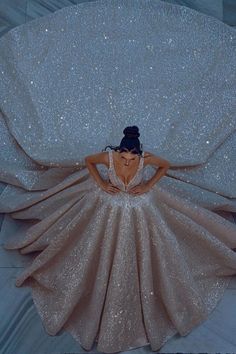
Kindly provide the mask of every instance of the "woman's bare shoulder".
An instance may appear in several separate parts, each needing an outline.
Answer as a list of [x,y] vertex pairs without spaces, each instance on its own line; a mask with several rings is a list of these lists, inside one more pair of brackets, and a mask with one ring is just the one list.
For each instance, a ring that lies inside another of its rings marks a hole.
[[143,155],[144,157],[144,165],[154,165],[160,167],[169,167],[170,165],[169,161],[154,154],[150,152],[146,151],[145,151]]
[[104,165],[109,166],[109,159],[108,152],[106,151],[102,152],[100,152],[95,154],[89,155],[85,157],[85,161],[89,163],[98,164],[106,164]]

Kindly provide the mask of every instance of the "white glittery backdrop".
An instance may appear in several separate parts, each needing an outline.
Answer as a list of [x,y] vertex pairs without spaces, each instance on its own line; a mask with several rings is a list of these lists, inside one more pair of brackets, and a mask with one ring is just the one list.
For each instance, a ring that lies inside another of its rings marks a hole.
[[0,39],[0,71],[1,139],[0,162],[2,167],[0,181],[33,189],[36,182],[44,188],[50,187],[50,177],[46,181],[44,170],[50,166],[71,167],[82,163],[85,155],[102,150],[106,144],[119,144],[124,126],[136,123],[140,128],[143,147],[167,159],[173,164],[166,181],[171,187],[178,183],[178,189],[194,198],[207,199],[204,205],[213,208],[217,200],[222,210],[236,211],[236,181],[235,177],[236,157],[236,74],[236,36],[234,30],[218,20],[181,6],[156,1],[136,0],[114,1],[108,0],[71,6],[12,29]]

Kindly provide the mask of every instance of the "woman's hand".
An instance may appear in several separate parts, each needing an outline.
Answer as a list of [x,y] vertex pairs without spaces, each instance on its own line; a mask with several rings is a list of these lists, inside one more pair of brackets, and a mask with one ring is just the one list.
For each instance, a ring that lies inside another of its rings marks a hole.
[[105,181],[100,184],[101,189],[105,191],[110,194],[115,194],[121,191],[120,190],[120,189],[112,184],[112,183],[108,181]]
[[140,184],[132,188],[127,192],[134,195],[139,195],[147,192],[153,187],[147,183],[143,183],[141,184]]

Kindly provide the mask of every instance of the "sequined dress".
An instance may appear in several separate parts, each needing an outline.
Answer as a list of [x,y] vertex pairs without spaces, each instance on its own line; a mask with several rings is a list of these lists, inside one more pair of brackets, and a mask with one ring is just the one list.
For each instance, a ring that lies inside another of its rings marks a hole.
[[157,182],[149,192],[136,196],[127,193],[128,189],[142,182],[144,167],[142,155],[136,173],[127,186],[116,174],[113,159],[113,154],[110,150],[107,178],[122,190],[118,193],[111,195],[101,189],[86,171],[76,172],[74,180],[57,186],[57,191],[36,203],[31,200],[31,205],[17,212],[12,213],[13,218],[28,219],[38,216],[42,220],[30,227],[25,236],[5,245],[6,249],[19,249],[22,254],[38,251],[38,253],[31,265],[25,269],[15,282],[17,286],[27,285],[31,287],[33,299],[48,335],[55,335],[62,329],[67,330],[85,349],[90,350],[96,341],[98,351],[109,353],[127,350],[150,344],[153,351],[158,350],[175,332],[185,336],[196,326],[206,319],[221,298],[230,280],[230,275],[236,274],[236,254],[233,250],[236,246],[236,225],[218,215],[187,200],[170,193],[161,187]]
[[[231,217],[236,211],[235,157],[236,137],[235,104],[236,90],[236,34],[234,29],[216,19],[185,7],[158,0],[100,0],[83,2],[28,22],[7,32],[0,40],[0,211],[4,215],[4,225],[1,229],[0,240],[10,251],[4,253],[4,266],[14,263],[19,270],[24,264],[24,258],[36,256],[17,279],[16,286],[31,286],[33,298],[47,333],[54,335],[65,329],[86,349],[90,349],[95,339],[98,351],[111,353],[149,344],[155,352],[175,333],[185,335],[207,318],[222,297],[231,278],[236,272],[236,229]],[[126,188],[115,172],[110,152],[110,169],[100,172],[123,190],[114,196],[100,189],[88,172],[84,162],[85,156],[101,151],[107,144],[119,144],[123,129],[129,125],[138,125],[144,150],[169,160],[171,165],[165,176],[148,192],[139,196],[130,195],[126,190],[152,174],[141,158],[138,173]],[[9,249],[18,249],[24,257],[16,257]]]

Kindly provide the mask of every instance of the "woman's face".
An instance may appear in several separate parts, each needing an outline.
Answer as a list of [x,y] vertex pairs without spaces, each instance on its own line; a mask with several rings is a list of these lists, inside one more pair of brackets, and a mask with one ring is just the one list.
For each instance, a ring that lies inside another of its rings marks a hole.
[[120,156],[121,160],[125,166],[128,166],[138,159],[138,154],[133,153],[127,150],[127,153],[126,151],[120,152]]

